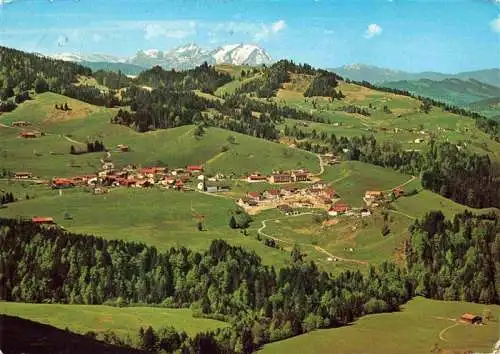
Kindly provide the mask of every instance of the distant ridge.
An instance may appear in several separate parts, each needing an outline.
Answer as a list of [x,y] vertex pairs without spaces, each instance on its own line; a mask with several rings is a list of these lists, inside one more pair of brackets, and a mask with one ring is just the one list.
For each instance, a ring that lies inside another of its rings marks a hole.
[[496,68],[473,71],[463,72],[455,74],[449,74],[437,72],[426,72],[412,73],[404,71],[395,70],[362,64],[352,64],[327,70],[333,71],[344,77],[357,81],[367,81],[374,84],[405,80],[416,80],[425,79],[438,81],[448,79],[455,79],[468,80],[472,79],[480,81],[487,84],[500,87],[500,69]]

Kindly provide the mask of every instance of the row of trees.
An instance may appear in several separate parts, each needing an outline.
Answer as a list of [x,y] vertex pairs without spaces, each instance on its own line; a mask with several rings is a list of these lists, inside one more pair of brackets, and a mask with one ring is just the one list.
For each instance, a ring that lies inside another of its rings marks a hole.
[[86,143],[86,150],[77,149],[72,145],[71,144],[70,150],[70,154],[77,155],[87,153],[102,152],[106,151],[105,144],[101,141],[97,140],[93,142],[91,141]]
[[70,234],[57,229],[44,228],[29,222],[0,219],[0,299],[12,301],[97,304],[106,303],[144,303],[175,307],[190,307],[197,314],[231,321],[232,327],[216,336],[225,347],[249,353],[262,344],[300,334],[318,328],[333,327],[345,324],[364,314],[396,310],[413,295],[413,283],[408,273],[392,264],[384,263],[379,269],[371,268],[366,276],[358,272],[347,271],[335,277],[319,270],[297,247],[292,251],[290,264],[279,270],[263,265],[258,256],[239,247],[232,247],[220,240],[214,240],[207,252],[199,253],[183,248],[174,248],[162,253],[151,247],[136,242],[110,241],[91,236]]
[[3,192],[0,198],[0,205],[5,204],[12,203],[16,201],[16,200],[12,192],[5,192],[4,194]]

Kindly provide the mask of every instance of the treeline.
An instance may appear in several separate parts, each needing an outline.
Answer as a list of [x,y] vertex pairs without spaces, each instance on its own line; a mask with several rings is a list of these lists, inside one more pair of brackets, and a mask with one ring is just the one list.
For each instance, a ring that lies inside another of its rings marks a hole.
[[12,203],[16,201],[16,200],[12,192],[2,192],[0,199],[0,205],[5,204]]
[[216,71],[214,67],[209,65],[205,63],[193,69],[184,71],[166,70],[157,65],[151,69],[141,72],[135,80],[137,84],[149,86],[153,88],[162,88],[175,91],[200,90],[203,92],[212,94],[217,88],[233,80],[229,74]]
[[414,292],[411,278],[405,271],[389,263],[383,263],[378,270],[372,267],[366,276],[357,271],[347,271],[335,277],[319,270],[313,262],[308,262],[298,248],[293,248],[290,265],[277,271],[272,267],[264,266],[258,256],[239,247],[233,247],[220,240],[214,240],[207,252],[199,253],[183,248],[172,248],[162,253],[141,243],[114,240],[110,241],[95,237],[66,233],[56,228],[46,228],[25,221],[0,219],[0,300],[13,301],[88,304],[114,303],[119,304],[155,304],[172,307],[191,307],[195,314],[231,321],[232,327],[216,334],[217,341],[224,347],[247,353],[268,342],[286,338],[316,329],[344,325],[365,314],[398,310],[399,306],[412,297]]
[[[336,74],[319,69],[315,69],[307,64],[297,64],[289,60],[280,60],[269,67],[264,69],[263,76],[258,79],[252,80],[243,84],[240,88],[236,90],[236,93],[255,93],[256,97],[265,98],[274,97],[279,88],[290,79],[290,73],[312,75],[317,75],[309,87],[307,92],[314,96],[318,93],[329,93],[326,96],[334,98],[341,98],[342,95],[338,93],[333,89],[337,84],[337,80],[342,80],[342,78]],[[332,83],[332,87],[327,86]],[[323,94],[318,95],[323,96]]]
[[106,151],[105,144],[101,141],[97,140],[93,142],[92,141],[88,142],[87,142],[85,150],[75,148],[72,144],[70,150],[70,154],[77,155],[87,153],[102,152]]
[[335,89],[338,85],[337,77],[335,74],[328,72],[323,72],[315,76],[310,84],[304,93],[305,98],[306,97],[321,96],[325,97],[329,97],[333,99],[340,99],[345,98],[341,91],[336,91]]
[[416,294],[430,298],[442,300],[453,300],[500,304],[498,282],[500,272],[500,219],[496,214],[492,213],[485,215],[474,215],[469,212],[455,215],[450,221],[439,211],[429,212],[422,220],[417,220],[410,228],[410,239],[406,243],[406,256],[408,267],[416,282]]
[[366,116],[370,116],[371,115],[370,111],[365,108],[353,105],[349,105],[347,106],[343,106],[342,109],[345,112],[350,113],[354,113]]
[[440,107],[442,109],[447,112],[470,117],[475,119],[475,125],[486,133],[490,135],[491,138],[497,141],[500,141],[500,123],[496,121],[483,116],[481,114],[458,107],[450,105],[440,101],[435,100],[431,98],[413,94],[408,91],[392,88],[383,87],[374,85],[366,81],[351,81],[347,79],[346,82],[351,82],[358,85],[383,92],[387,92],[414,98],[423,102],[422,108],[424,112],[429,112],[432,106]]
[[297,147],[318,153],[332,152],[338,155],[344,156],[347,160],[356,160],[380,166],[394,169],[407,174],[421,176],[423,187],[461,204],[476,208],[500,207],[500,181],[498,177],[498,167],[493,164],[488,155],[479,155],[460,148],[450,143],[439,143],[433,140],[429,141],[429,148],[424,152],[413,150],[404,150],[399,142],[391,141],[386,141],[381,144],[377,142],[374,136],[365,136],[348,138],[344,137],[337,138],[336,134],[305,132],[295,126],[291,128],[285,126],[285,133],[298,139],[310,138],[322,143],[311,143],[308,139],[296,142]]
[[125,75],[119,70],[118,72],[102,70],[98,70],[93,73],[93,76],[96,80],[98,84],[102,85],[114,90],[118,90],[127,87],[131,86],[133,81]]
[[48,90],[55,92],[62,92],[63,88],[71,84],[76,83],[79,75],[91,76],[92,71],[84,66],[70,62],[61,61],[42,56],[38,54],[32,54],[21,51],[0,46],[0,65],[3,69],[0,73],[0,95],[3,101],[5,96],[10,97],[17,93],[35,89],[36,85],[47,87]]

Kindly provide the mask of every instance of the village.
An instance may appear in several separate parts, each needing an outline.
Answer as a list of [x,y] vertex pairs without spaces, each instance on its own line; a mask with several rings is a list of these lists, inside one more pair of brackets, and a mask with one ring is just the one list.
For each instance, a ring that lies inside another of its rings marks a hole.
[[[350,217],[370,217],[373,210],[388,201],[389,195],[385,195],[383,191],[366,191],[363,199],[366,207],[352,207],[342,200],[341,196],[326,182],[321,180],[306,169],[287,171],[273,171],[269,176],[256,172],[250,173],[244,178],[239,179],[250,186],[257,183],[266,183],[274,186],[263,191],[249,191],[235,200],[236,204],[245,210],[249,215],[256,215],[264,210],[277,209],[285,215],[297,215],[305,209],[323,210],[331,217],[345,216]],[[128,165],[122,168],[116,168],[111,161],[111,155],[108,151],[101,161],[101,169],[94,174],[79,175],[72,177],[54,177],[50,180],[39,180],[29,172],[16,172],[13,177],[18,180],[31,180],[39,184],[45,184],[62,194],[64,189],[75,188],[84,188],[95,195],[105,194],[116,188],[155,188],[169,189],[183,192],[222,193],[231,191],[232,181],[233,176],[226,176],[220,173],[214,175],[206,174],[203,164],[174,168],[156,166],[146,167],[140,167],[133,165]],[[399,198],[405,192],[399,187],[394,189],[389,193],[391,198]],[[37,223],[46,224],[54,223],[52,218],[37,217],[32,220]],[[127,152],[128,146],[120,145],[116,148],[123,152]]]

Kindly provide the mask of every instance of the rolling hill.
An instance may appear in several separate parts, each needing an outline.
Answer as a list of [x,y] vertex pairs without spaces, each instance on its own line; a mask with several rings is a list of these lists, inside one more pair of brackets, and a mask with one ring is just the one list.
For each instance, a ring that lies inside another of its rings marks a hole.
[[395,81],[408,80],[416,80],[425,79],[437,81],[453,78],[463,80],[468,80],[473,79],[494,86],[500,86],[500,68],[464,72],[453,74],[434,72],[423,72],[415,73],[385,68],[381,68],[376,66],[361,64],[351,64],[340,67],[328,69],[346,78],[356,81],[367,81],[376,84]]
[[417,95],[431,98],[438,101],[472,110],[490,117],[500,116],[500,110],[497,103],[500,99],[500,87],[487,84],[483,82],[473,79],[466,80],[453,78],[448,78],[440,81],[425,79],[388,82],[383,83],[383,86],[401,90],[405,90]]

